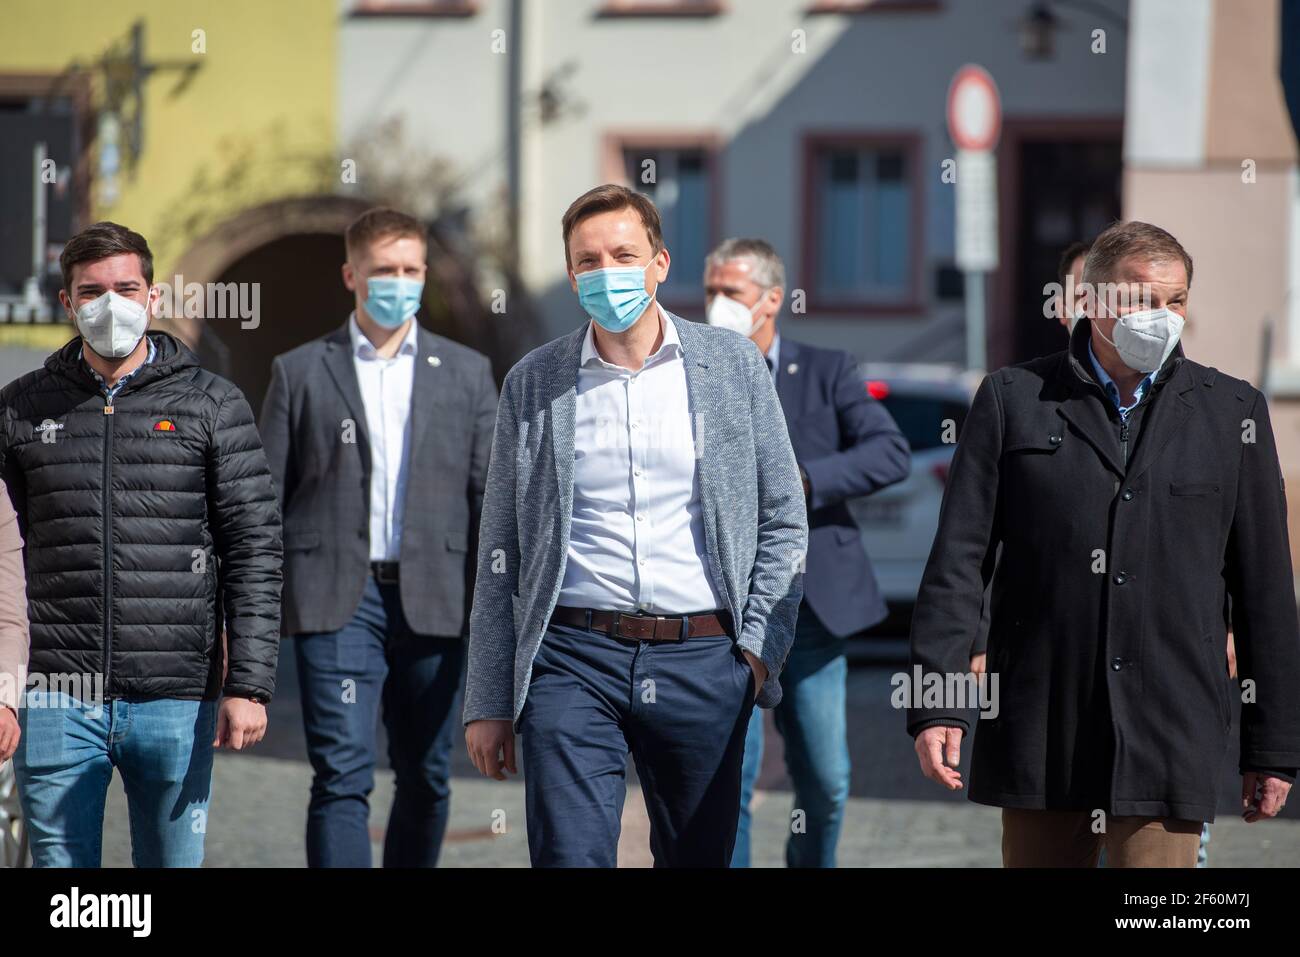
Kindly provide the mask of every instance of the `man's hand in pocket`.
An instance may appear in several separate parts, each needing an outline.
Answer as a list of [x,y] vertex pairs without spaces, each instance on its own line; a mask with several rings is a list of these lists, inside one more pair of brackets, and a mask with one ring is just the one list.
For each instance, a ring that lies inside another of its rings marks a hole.
[[768,672],[766,667],[759,658],[748,650],[742,650],[754,674],[755,682],[755,695],[757,695],[766,679]]

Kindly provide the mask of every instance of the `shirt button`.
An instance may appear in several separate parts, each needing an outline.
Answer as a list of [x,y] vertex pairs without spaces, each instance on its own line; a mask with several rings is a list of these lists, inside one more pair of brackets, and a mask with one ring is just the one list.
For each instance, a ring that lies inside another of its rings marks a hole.
[[638,564],[642,566],[646,565],[646,560],[645,558],[641,558],[639,559],[638,560]]
[[1111,662],[1111,669],[1117,672],[1122,670],[1124,666],[1124,660],[1120,657],[1114,657]]
[[637,522],[643,522],[644,520],[644,516],[638,513],[635,517]]
[[1130,487],[1129,489],[1125,489],[1122,495],[1122,499],[1125,501],[1129,501],[1133,499],[1135,493]]

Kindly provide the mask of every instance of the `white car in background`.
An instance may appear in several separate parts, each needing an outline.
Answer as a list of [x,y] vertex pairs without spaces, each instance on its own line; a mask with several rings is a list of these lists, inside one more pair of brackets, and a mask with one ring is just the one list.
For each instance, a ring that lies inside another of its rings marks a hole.
[[947,365],[905,364],[867,364],[860,367],[866,390],[886,407],[911,447],[912,466],[909,478],[874,494],[849,501],[848,506],[862,533],[863,544],[890,612],[888,619],[870,633],[905,638],[924,569],[937,529],[939,511],[955,444],[982,376]]
[[30,863],[27,832],[22,815],[12,761],[0,763],[0,868],[27,867]]

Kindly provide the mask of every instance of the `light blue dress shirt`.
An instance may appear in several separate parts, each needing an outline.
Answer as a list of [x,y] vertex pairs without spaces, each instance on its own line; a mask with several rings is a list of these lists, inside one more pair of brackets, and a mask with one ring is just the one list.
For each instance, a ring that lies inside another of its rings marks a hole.
[[779,331],[775,335],[766,355],[773,378],[775,383],[779,368],[780,336]]
[[1135,389],[1133,402],[1127,406],[1123,405],[1118,387],[1099,362],[1089,340],[1088,347],[1088,354],[1104,390],[1119,412],[1121,418],[1125,420],[1135,406],[1139,404],[1147,390],[1154,380],[1155,372],[1147,374],[1141,381]]

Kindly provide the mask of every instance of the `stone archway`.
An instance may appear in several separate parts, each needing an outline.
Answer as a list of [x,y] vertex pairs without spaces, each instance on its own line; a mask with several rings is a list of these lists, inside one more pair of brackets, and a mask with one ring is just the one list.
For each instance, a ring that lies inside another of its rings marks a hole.
[[[222,274],[237,261],[276,240],[295,235],[323,235],[341,237],[348,223],[372,204],[361,200],[339,197],[317,196],[279,200],[245,210],[225,221],[196,241],[178,258],[174,272],[187,282],[206,284],[220,281]],[[170,321],[171,330],[193,347],[197,347],[203,331],[204,319],[179,317]],[[157,277],[170,283],[173,277]]]

